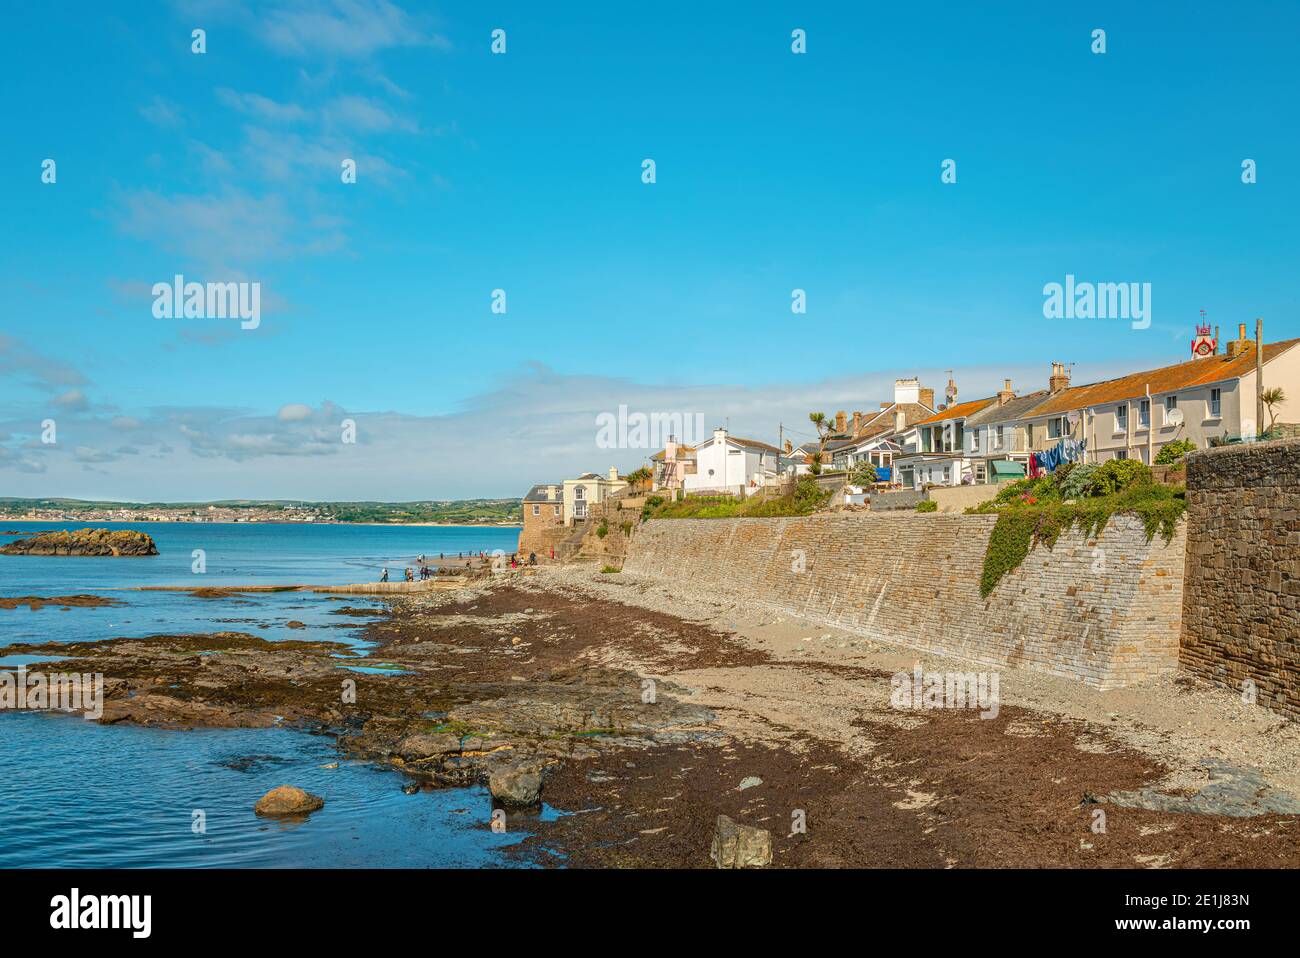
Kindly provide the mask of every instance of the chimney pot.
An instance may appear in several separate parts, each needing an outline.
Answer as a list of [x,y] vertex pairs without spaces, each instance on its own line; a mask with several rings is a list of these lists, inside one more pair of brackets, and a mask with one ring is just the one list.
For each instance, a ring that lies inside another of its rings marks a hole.
[[1070,377],[1063,362],[1052,362],[1052,374],[1049,380],[1049,393],[1054,394],[1070,386]]

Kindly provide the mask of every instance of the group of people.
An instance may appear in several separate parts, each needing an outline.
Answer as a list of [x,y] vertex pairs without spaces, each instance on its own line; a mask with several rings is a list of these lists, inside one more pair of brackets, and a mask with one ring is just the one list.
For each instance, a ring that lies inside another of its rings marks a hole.
[[[471,567],[476,560],[483,565],[491,561],[495,564],[506,562],[506,557],[498,555],[489,557],[485,550],[480,550],[476,555],[472,553],[458,552],[456,557],[459,561],[468,559],[467,566]],[[423,581],[436,576],[435,569],[426,564],[424,553],[417,557],[418,573],[418,580]],[[516,552],[508,557],[509,567],[513,569],[522,567],[525,563]],[[404,578],[407,583],[417,581],[417,573],[410,567],[405,567]],[[538,566],[537,552],[531,551],[527,559],[527,566]],[[383,567],[378,582],[385,583],[390,581],[388,567]],[[440,552],[438,558],[441,562],[446,560],[445,553]],[[555,559],[553,547],[549,558]]]
[[[418,580],[423,581],[432,577],[436,574],[432,568],[426,565],[419,565]],[[404,569],[404,578],[406,582],[412,582],[417,581],[417,573],[409,566]],[[388,569],[385,567],[381,569],[379,582],[386,583],[390,581]]]

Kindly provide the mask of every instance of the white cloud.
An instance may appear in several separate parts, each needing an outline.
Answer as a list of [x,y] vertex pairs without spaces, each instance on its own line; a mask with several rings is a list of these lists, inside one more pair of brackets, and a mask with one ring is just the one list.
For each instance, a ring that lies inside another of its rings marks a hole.
[[257,93],[242,93],[226,87],[216,89],[217,99],[224,105],[241,113],[264,121],[284,123],[302,122],[310,118],[310,112],[299,105],[292,103],[282,103]]
[[323,108],[322,115],[327,125],[333,128],[364,133],[393,131],[413,133],[420,129],[415,120],[392,111],[378,100],[357,95],[345,95],[336,98]]
[[288,404],[281,406],[276,417],[283,422],[293,422],[305,420],[311,417],[312,411],[310,406],[303,404]]

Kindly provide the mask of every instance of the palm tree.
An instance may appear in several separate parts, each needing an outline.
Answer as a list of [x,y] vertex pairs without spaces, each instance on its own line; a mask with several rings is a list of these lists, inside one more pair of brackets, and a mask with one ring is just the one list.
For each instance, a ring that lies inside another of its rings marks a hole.
[[831,433],[832,425],[823,412],[811,412],[808,419],[815,427],[818,434],[819,442],[815,458],[810,459],[810,471],[814,476],[821,473],[822,462],[825,446]]
[[652,472],[647,468],[643,466],[625,476],[625,479],[632,488],[640,488],[648,484],[652,478]]
[[1263,392],[1261,398],[1263,403],[1267,406],[1270,417],[1270,431],[1276,423],[1277,412],[1273,407],[1286,403],[1286,398],[1282,387],[1272,387]]

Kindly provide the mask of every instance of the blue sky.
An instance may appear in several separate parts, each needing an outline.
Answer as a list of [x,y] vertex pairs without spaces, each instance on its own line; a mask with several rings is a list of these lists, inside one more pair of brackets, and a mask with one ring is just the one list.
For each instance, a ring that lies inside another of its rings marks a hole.
[[[1262,315],[1269,340],[1300,336],[1295,226],[1300,208],[1296,4],[950,3],[868,8],[860,4],[452,4],[351,0],[190,0],[110,4],[56,2],[7,7],[0,36],[5,147],[0,153],[0,282],[0,494],[182,499],[268,497],[412,499],[521,494],[531,482],[641,461],[648,451],[597,449],[595,415],[618,408],[687,412],[773,442],[780,422],[809,437],[808,410],[874,409],[896,376],[918,375],[940,391],[950,367],[965,399],[987,394],[1007,375],[1025,390],[1044,386],[1050,361],[1074,362],[1076,382],[1183,359],[1200,309],[1226,331]],[[264,302],[260,327],[245,331],[229,319],[155,319],[149,287],[180,272],[193,281],[259,281]],[[1042,287],[1069,274],[1085,281],[1151,283],[1153,322],[1044,319]],[[355,446],[337,441],[342,418],[359,424]],[[340,183],[341,159],[357,160],[357,183]],[[807,314],[790,313],[793,288],[807,290]],[[790,52],[792,29],[807,30],[807,54]],[[1240,182],[1244,158],[1258,162],[1258,183]],[[506,30],[507,53],[490,53],[492,29]],[[191,53],[192,29],[206,30],[207,53]],[[56,420],[57,443],[39,441],[44,418]],[[641,183],[642,159],[655,159],[657,183]],[[940,164],[955,159],[957,183],[940,183]],[[57,161],[57,183],[41,183],[43,159]],[[507,291],[507,314],[489,311],[496,288]],[[1106,30],[1106,53],[1091,53],[1093,28]]]

